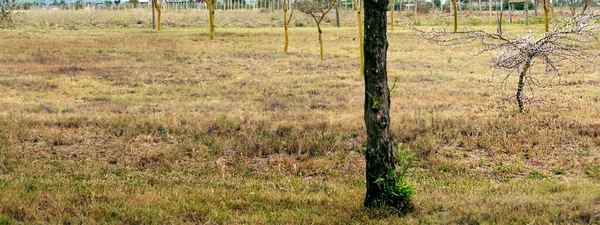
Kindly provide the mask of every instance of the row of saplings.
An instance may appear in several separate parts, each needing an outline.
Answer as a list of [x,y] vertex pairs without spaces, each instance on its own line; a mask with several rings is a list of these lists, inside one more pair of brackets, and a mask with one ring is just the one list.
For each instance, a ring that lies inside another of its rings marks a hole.
[[[545,33],[539,37],[530,32],[525,37],[511,35],[502,32],[502,12],[498,22],[498,29],[496,33],[465,30],[459,32],[457,28],[457,11],[454,12],[454,29],[452,33],[442,30],[423,31],[413,27],[419,36],[437,45],[454,46],[479,41],[483,44],[484,48],[479,54],[486,52],[492,52],[492,67],[508,71],[508,75],[517,74],[519,80],[515,97],[520,111],[524,110],[522,95],[526,84],[539,84],[538,80],[529,70],[534,64],[536,59],[540,60],[546,64],[548,72],[552,72],[559,76],[560,63],[567,62],[572,65],[591,62],[596,56],[586,51],[583,44],[596,40],[595,32],[597,28],[596,24],[598,13],[593,13],[584,14],[585,10],[551,29],[549,27],[549,7],[546,0],[542,0],[544,8]],[[284,52],[287,53],[289,41],[288,28],[296,8],[314,19],[319,34],[320,58],[324,60],[321,23],[332,8],[337,4],[337,0],[297,0],[292,3],[291,11],[288,16],[288,0],[283,0],[284,26]],[[364,45],[363,17],[365,1],[353,0],[357,14],[360,49],[361,74],[364,74]],[[205,0],[209,11],[210,39],[214,39],[215,31],[214,21],[216,0]],[[160,8],[156,0],[152,0],[158,12],[158,30],[160,30]],[[387,11],[387,5],[380,10]],[[454,9],[458,8],[453,0]],[[384,24],[387,25],[387,16]]]
[[[403,150],[394,151],[389,128],[390,96],[387,80],[387,6],[390,0],[369,0],[361,3],[357,10],[358,21],[363,21],[362,14],[364,13],[364,30],[361,22],[358,29],[361,42],[361,71],[365,80],[365,95],[364,116],[367,133],[366,159],[367,163],[365,206],[371,208],[384,206],[406,214],[412,207],[410,200],[414,190],[406,184],[406,176],[413,158],[405,154]],[[600,54],[589,52],[585,46],[598,41],[597,33],[600,13],[581,14],[566,19],[550,30],[546,24],[544,33],[538,36],[531,32],[523,36],[516,36],[500,31],[494,32],[466,30],[460,31],[433,30],[425,31],[412,27],[420,37],[439,45],[450,46],[479,42],[484,46],[479,54],[486,52],[492,53],[491,66],[508,72],[506,79],[515,73],[518,78],[517,90],[515,96],[520,112],[524,111],[524,102],[522,96],[526,86],[540,84],[531,68],[538,62],[544,63],[547,71],[560,76],[560,68],[566,64],[571,65],[593,64],[595,60]],[[310,15],[316,22],[319,33],[321,59],[323,59],[322,32],[320,25],[324,17],[336,3],[336,0],[295,0],[288,18],[287,7],[287,0],[284,0],[284,18],[285,40],[284,52],[287,51],[288,40],[287,29],[295,9]],[[15,0],[0,0],[0,21],[6,20],[10,15],[10,8]],[[210,15],[210,38],[214,39],[214,8],[216,0],[206,0]],[[160,9],[156,0],[152,0],[158,12],[158,28],[160,31]],[[356,6],[357,0],[353,0]]]
[[[406,176],[413,158],[400,149],[394,152],[389,128],[390,94],[387,81],[386,63],[387,51],[387,1],[370,0],[358,4],[357,0],[353,0],[356,8],[359,27],[361,70],[365,80],[365,99],[364,114],[368,138],[366,151],[367,167],[367,190],[364,205],[370,208],[383,207],[393,209],[400,213],[409,212],[412,207],[410,199],[414,190],[406,184]],[[545,32],[539,36],[531,32],[524,36],[515,36],[501,31],[501,20],[497,32],[477,31],[468,30],[458,31],[456,23],[452,32],[444,30],[435,30],[425,31],[412,27],[420,37],[438,45],[455,46],[479,41],[484,47],[478,54],[486,52],[492,53],[491,66],[508,72],[506,79],[515,74],[519,77],[515,96],[520,113],[524,107],[523,94],[526,85],[540,84],[531,69],[538,60],[546,65],[546,71],[559,76],[561,66],[565,63],[572,65],[591,63],[598,56],[586,51],[585,45],[598,40],[595,33],[598,28],[597,23],[600,18],[600,13],[578,14],[549,29],[547,16],[545,20]],[[326,15],[336,5],[336,0],[299,0],[294,2],[288,15],[287,0],[283,1],[285,39],[284,52],[288,51],[288,28],[295,9],[307,14],[314,19],[319,33],[320,55],[323,61],[323,47],[321,23]],[[215,0],[206,0],[209,9],[210,39],[214,39],[214,18]],[[154,0],[158,15],[160,22],[160,9]],[[363,30],[362,13],[364,13],[364,32]],[[547,6],[544,13],[547,15]]]

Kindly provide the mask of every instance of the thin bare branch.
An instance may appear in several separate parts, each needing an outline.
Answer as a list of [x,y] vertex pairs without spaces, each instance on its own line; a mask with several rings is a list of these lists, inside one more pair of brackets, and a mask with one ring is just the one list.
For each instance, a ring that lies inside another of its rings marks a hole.
[[[454,32],[432,29],[426,32],[415,27],[411,28],[416,31],[418,36],[432,43],[442,46],[454,46],[479,42],[483,48],[475,55],[479,55],[486,52],[491,54],[491,68],[506,70],[505,83],[512,74],[519,74],[519,88],[516,98],[520,101],[524,85],[531,85],[542,86],[541,81],[533,77],[529,70],[534,64],[537,59],[546,65],[546,74],[552,73],[556,76],[560,75],[560,69],[565,65],[581,66],[585,64],[594,64],[594,60],[599,57],[600,53],[590,53],[590,49],[585,47],[588,44],[599,40],[597,33],[600,28],[598,24],[600,13],[595,12],[587,14],[579,14],[572,18],[564,19],[560,25],[554,26],[552,30],[537,37],[531,32],[524,36],[514,36],[507,33],[492,33],[480,30],[476,31],[466,30]],[[519,101],[520,110],[522,110],[522,105]]]

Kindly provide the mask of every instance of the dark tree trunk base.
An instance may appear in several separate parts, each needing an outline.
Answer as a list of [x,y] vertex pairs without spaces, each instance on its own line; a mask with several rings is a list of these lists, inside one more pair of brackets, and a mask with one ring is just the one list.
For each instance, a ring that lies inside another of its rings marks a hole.
[[402,211],[408,210],[409,197],[397,196],[398,193],[402,193],[398,188],[398,178],[395,172],[396,160],[389,127],[390,123],[390,93],[388,85],[386,65],[388,44],[386,32],[387,28],[387,7],[390,0],[365,0],[364,5],[365,36],[364,46],[365,66],[364,71],[365,89],[364,117],[367,133],[366,166],[366,193],[364,207],[371,208],[390,207]]

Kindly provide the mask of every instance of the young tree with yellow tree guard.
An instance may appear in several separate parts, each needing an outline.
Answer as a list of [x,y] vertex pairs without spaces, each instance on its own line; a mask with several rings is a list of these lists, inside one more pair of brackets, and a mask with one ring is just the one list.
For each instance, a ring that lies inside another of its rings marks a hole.
[[452,5],[453,9],[453,31],[456,33],[458,29],[458,24],[457,17],[458,19],[457,11],[458,13],[457,6],[457,0],[451,0]]
[[159,32],[161,29],[161,9],[159,5],[157,0],[152,0],[154,8],[156,9],[157,13],[157,26]]
[[288,49],[289,39],[288,32],[289,22],[290,24],[296,5],[294,1],[292,4],[292,6],[291,11],[288,19],[288,4],[287,6],[288,1],[287,0],[283,0],[283,4],[284,22],[284,32],[285,40],[284,49],[284,53],[288,54]]
[[214,20],[215,8],[216,0],[205,0],[205,2],[206,2],[209,14],[210,40],[214,40],[215,28],[214,24]]
[[321,60],[324,60],[323,53],[323,45],[321,23],[324,18],[331,9],[337,4],[337,0],[299,0],[296,2],[298,10],[312,17],[316,23],[319,34],[320,54]]
[[360,48],[360,72],[361,76],[364,76],[364,39],[363,20],[364,4],[363,0],[353,0],[353,3],[355,7],[355,9],[357,13],[358,33]]

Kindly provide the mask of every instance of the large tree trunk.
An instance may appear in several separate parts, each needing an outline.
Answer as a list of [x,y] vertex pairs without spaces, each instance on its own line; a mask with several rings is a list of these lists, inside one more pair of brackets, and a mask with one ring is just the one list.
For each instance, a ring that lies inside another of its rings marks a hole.
[[398,179],[394,176],[388,176],[394,173],[396,161],[392,146],[392,141],[389,128],[390,124],[389,110],[390,108],[390,96],[387,78],[386,64],[388,43],[386,33],[387,17],[386,13],[389,0],[366,0],[364,5],[365,41],[364,45],[365,59],[365,67],[364,71],[365,79],[365,92],[364,117],[367,133],[366,166],[366,194],[364,206],[371,208],[386,205],[392,206],[395,204],[391,200],[386,198],[386,189],[375,182],[379,178],[384,178],[388,182],[395,184]]

